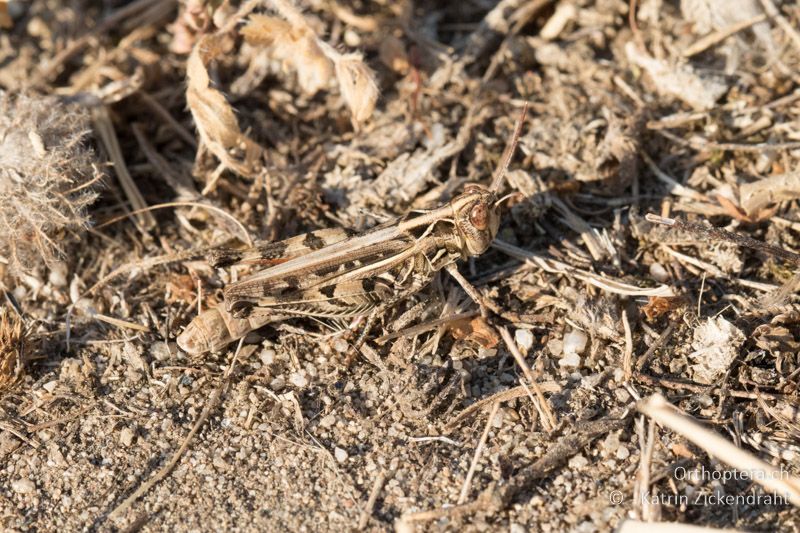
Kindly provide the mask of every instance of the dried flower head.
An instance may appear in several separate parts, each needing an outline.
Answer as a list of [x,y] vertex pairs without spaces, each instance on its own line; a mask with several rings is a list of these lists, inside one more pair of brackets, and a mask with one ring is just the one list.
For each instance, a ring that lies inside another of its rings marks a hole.
[[0,392],[11,386],[21,375],[25,358],[26,340],[26,331],[20,319],[16,313],[8,311],[4,306],[0,311]]
[[18,274],[42,259],[47,265],[63,254],[62,245],[66,233],[84,228],[89,223],[85,210],[97,197],[90,188],[100,177],[94,154],[84,143],[89,130],[89,117],[83,108],[75,104],[66,104],[57,98],[21,95],[11,96],[0,90],[0,197],[4,200],[0,204],[0,255],[8,262],[11,274]]
[[340,57],[336,62],[336,73],[342,95],[351,111],[354,123],[359,123],[369,118],[374,110],[379,93],[372,71],[366,66],[359,54],[348,54]]

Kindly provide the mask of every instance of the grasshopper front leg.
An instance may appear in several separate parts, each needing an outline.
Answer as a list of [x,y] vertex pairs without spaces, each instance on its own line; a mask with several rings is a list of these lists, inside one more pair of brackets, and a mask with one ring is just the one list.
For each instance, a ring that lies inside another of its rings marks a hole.
[[489,305],[484,297],[475,286],[470,283],[459,271],[455,263],[452,263],[445,266],[445,268],[450,275],[455,279],[468,295],[479,307],[482,318],[488,318],[491,306]]

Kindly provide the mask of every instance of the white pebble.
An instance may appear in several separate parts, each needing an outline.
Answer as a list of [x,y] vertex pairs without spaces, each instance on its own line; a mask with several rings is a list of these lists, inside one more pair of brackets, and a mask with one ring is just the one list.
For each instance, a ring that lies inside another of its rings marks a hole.
[[272,365],[275,360],[276,354],[275,350],[271,349],[264,349],[260,355],[260,360],[264,366],[268,366]]
[[533,336],[530,330],[524,329],[517,329],[515,333],[515,340],[518,345],[525,351],[529,350],[532,346],[533,342]]
[[285,383],[285,378],[282,376],[278,376],[270,382],[270,388],[274,391],[278,391],[282,390],[285,386],[286,382]]
[[339,463],[343,463],[344,462],[348,459],[348,455],[346,451],[342,448],[336,447],[334,450],[334,455],[336,459]]
[[134,433],[129,427],[124,427],[120,432],[120,441],[123,446],[128,447],[132,445],[134,437]]
[[330,414],[323,417],[320,421],[320,426],[325,428],[329,428],[333,426],[336,422],[336,418],[334,414]]
[[559,360],[559,365],[565,367],[579,367],[581,363],[581,359],[579,355],[574,353],[572,354],[566,355]]
[[290,375],[290,382],[296,387],[301,388],[305,388],[308,384],[308,380],[303,374],[299,372],[295,372]]
[[343,36],[345,42],[348,46],[352,48],[358,48],[361,44],[361,39],[359,35],[351,29],[346,29]]
[[620,446],[617,450],[616,452],[616,456],[618,459],[623,460],[627,459],[630,455],[628,448],[624,446]]
[[568,464],[572,468],[580,469],[583,468],[589,464],[588,460],[583,454],[579,454],[574,456],[570,459]]
[[349,349],[349,344],[343,339],[339,338],[334,341],[334,348],[337,352],[342,353],[346,353]]
[[669,274],[663,266],[659,263],[652,263],[649,268],[650,274],[654,280],[663,283],[669,280]]
[[24,478],[22,479],[16,480],[11,483],[12,490],[18,493],[30,493],[35,491],[35,485],[30,479]]
[[587,335],[582,331],[573,329],[564,335],[563,342],[563,351],[566,356],[574,354],[581,355],[585,349],[588,339]]
[[42,386],[47,392],[52,393],[53,393],[56,388],[58,384],[58,380],[53,380],[46,383]]

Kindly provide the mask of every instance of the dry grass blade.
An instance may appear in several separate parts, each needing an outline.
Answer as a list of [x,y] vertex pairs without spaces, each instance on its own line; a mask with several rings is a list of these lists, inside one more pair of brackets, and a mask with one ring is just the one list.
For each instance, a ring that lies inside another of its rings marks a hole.
[[548,272],[566,274],[574,277],[610,293],[628,296],[647,296],[674,297],[675,293],[670,287],[663,285],[653,288],[644,289],[611,279],[606,278],[594,273],[573,267],[563,262],[552,259],[541,257],[536,254],[497,239],[492,243],[492,247],[510,256],[529,263]]
[[528,382],[526,385],[533,389],[537,399],[533,400],[534,405],[541,415],[544,427],[547,431],[551,431],[555,429],[557,425],[557,421],[551,409],[549,404],[537,382],[529,366],[520,352],[506,327],[501,327],[497,329],[515,360],[522,370]]
[[785,467],[777,468],[742,449],[713,431],[706,428],[692,417],[670,404],[660,395],[656,394],[647,398],[638,404],[638,410],[653,419],[658,423],[671,429],[723,462],[743,473],[747,478],[759,484],[774,494],[785,498],[796,506],[800,506],[800,479],[790,474]]
[[[148,206],[129,172],[112,122],[105,104],[97,100],[91,109],[93,122],[96,132],[111,159],[118,178],[126,196],[135,210],[143,210]],[[143,211],[137,217],[138,222],[146,230],[153,228],[156,224],[154,217],[149,212]]]

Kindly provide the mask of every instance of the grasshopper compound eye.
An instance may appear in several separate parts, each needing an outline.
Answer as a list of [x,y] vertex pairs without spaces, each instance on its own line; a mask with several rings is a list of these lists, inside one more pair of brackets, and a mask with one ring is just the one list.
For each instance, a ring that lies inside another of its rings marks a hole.
[[478,230],[485,230],[488,226],[488,213],[487,206],[482,202],[480,202],[471,209],[469,216],[470,223]]

